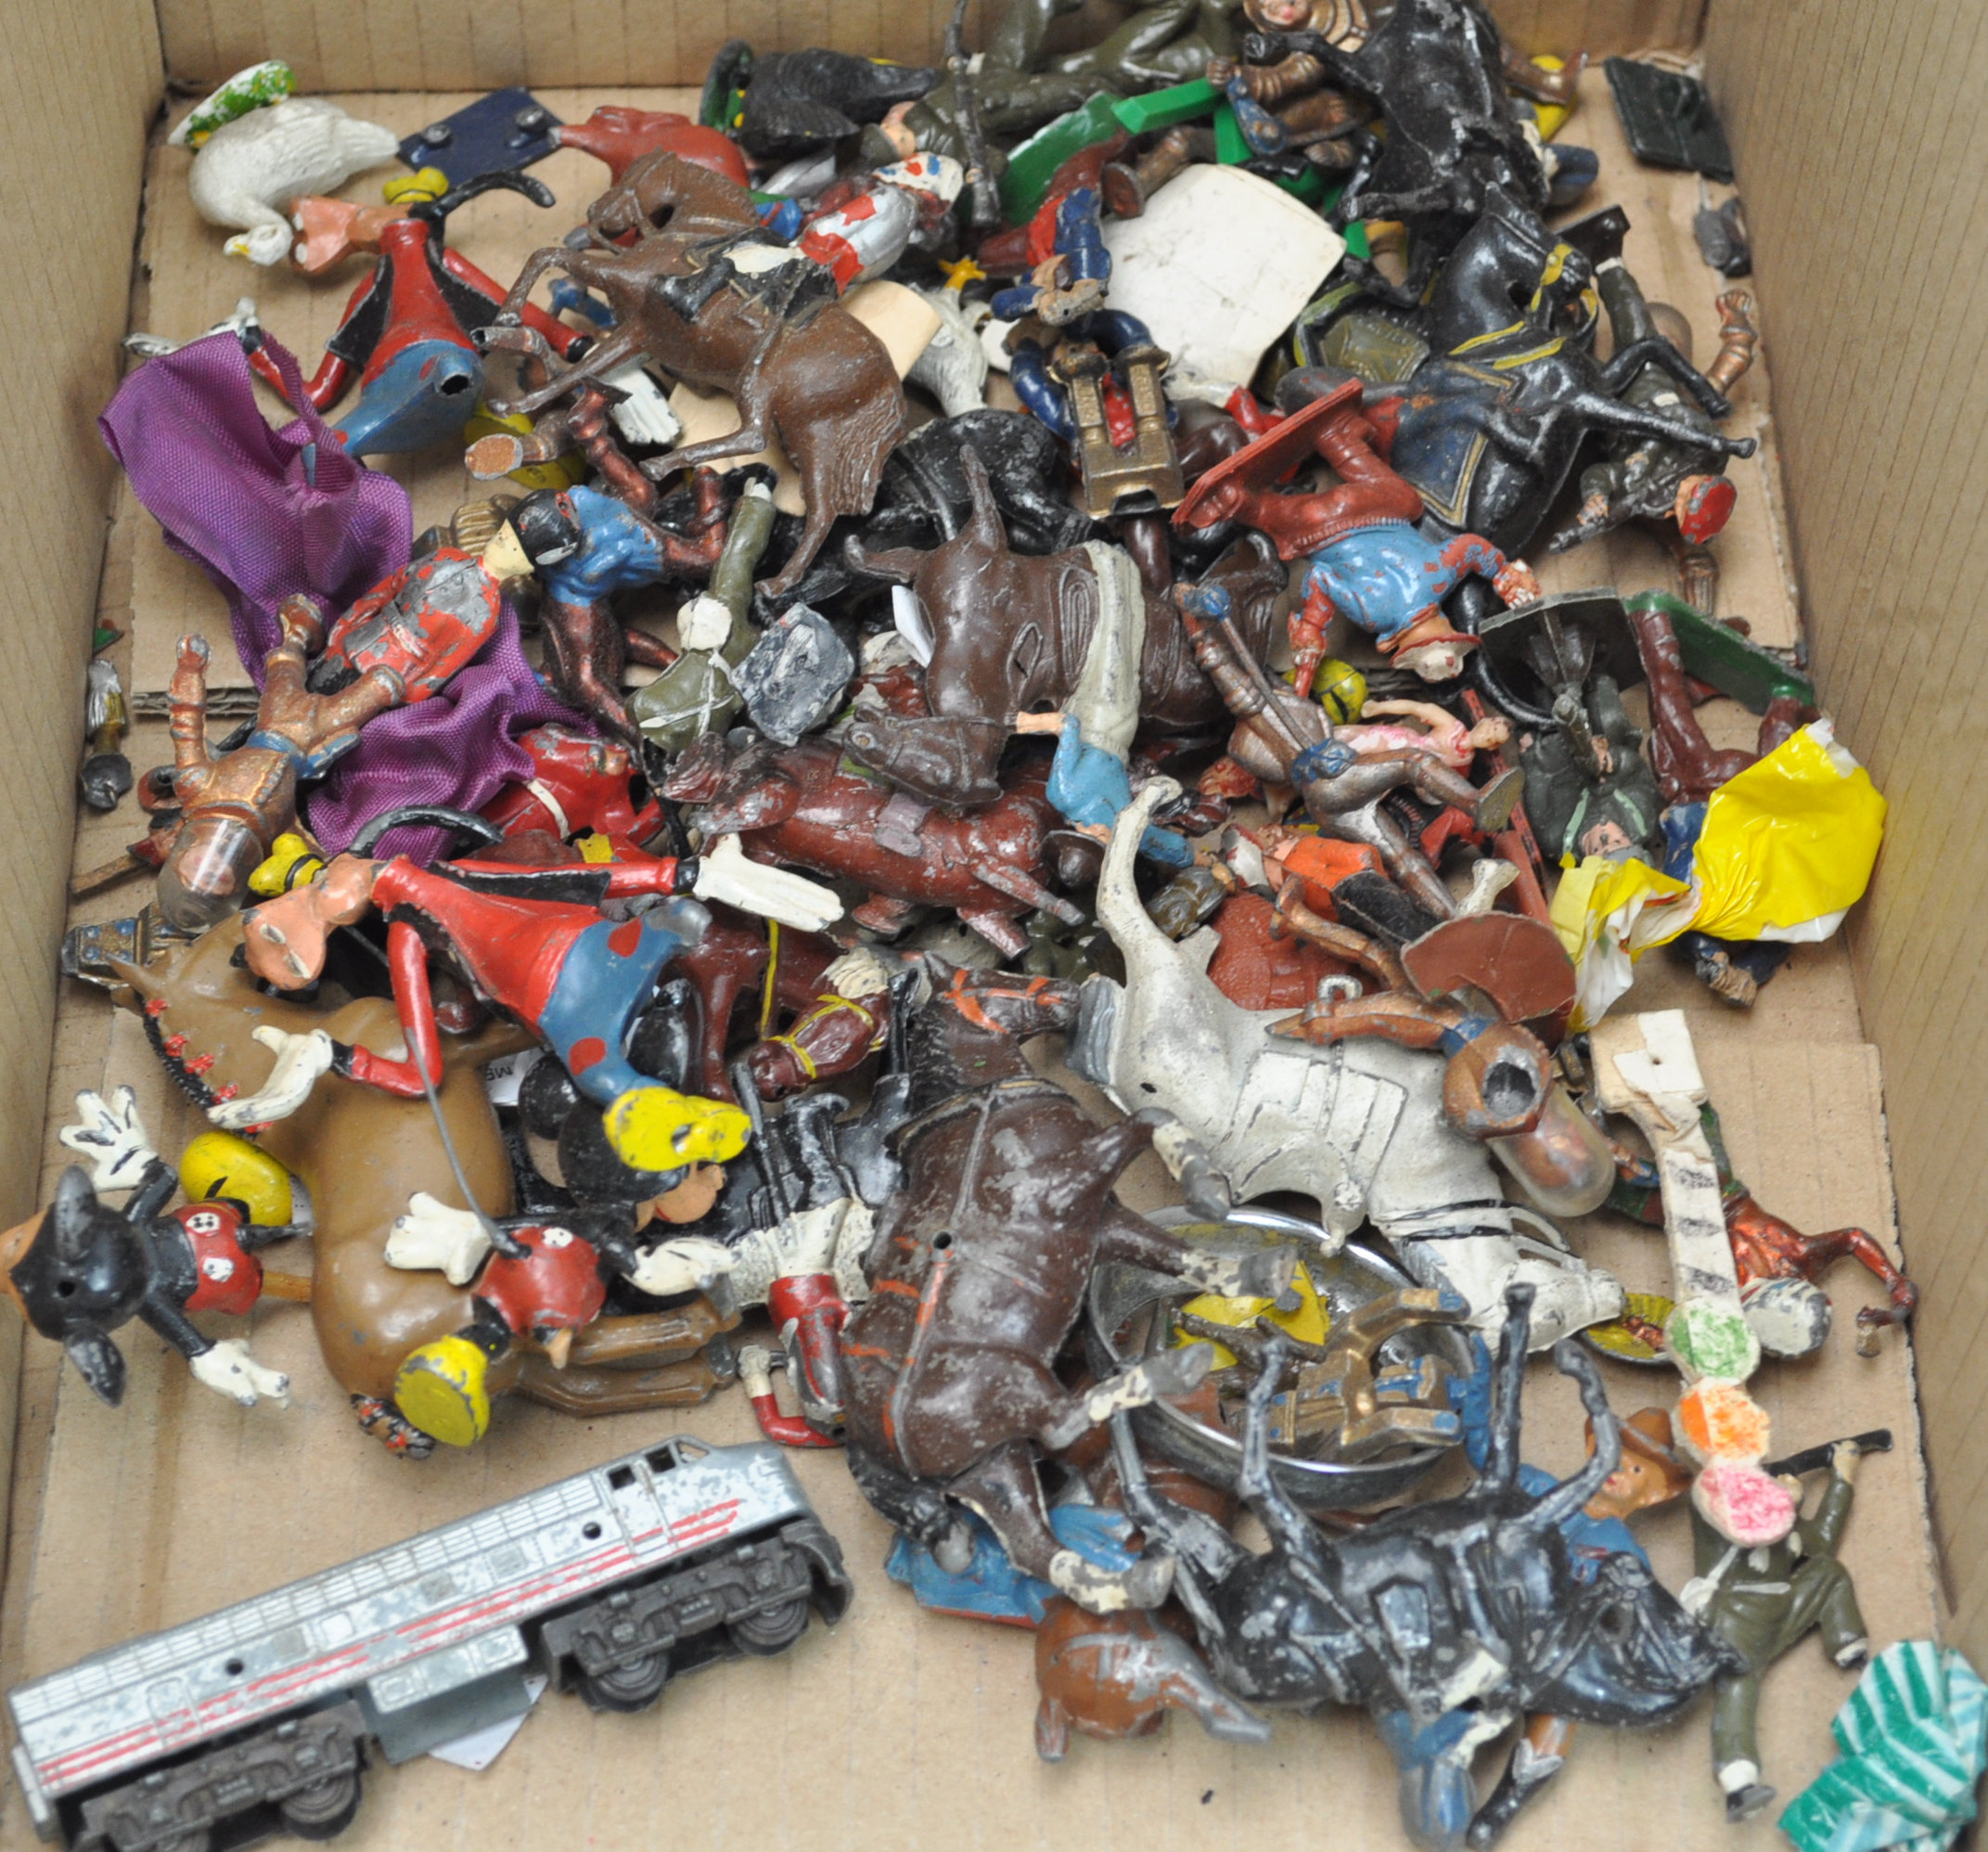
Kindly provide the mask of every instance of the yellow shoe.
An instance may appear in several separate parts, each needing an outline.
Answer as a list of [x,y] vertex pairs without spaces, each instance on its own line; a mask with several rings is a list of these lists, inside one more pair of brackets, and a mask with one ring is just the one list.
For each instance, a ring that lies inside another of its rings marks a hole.
[[693,1162],[722,1163],[736,1157],[748,1142],[751,1124],[742,1110],[729,1104],[658,1087],[631,1089],[620,1096],[609,1107],[603,1119],[609,1144],[620,1160],[633,1169],[660,1172],[679,1168]]
[[251,1223],[268,1228],[290,1222],[293,1207],[290,1173],[268,1152],[232,1133],[212,1129],[194,1138],[182,1151],[179,1167],[181,1184],[188,1202],[200,1202],[225,1196],[246,1203]]
[[484,1350],[468,1339],[450,1334],[419,1346],[406,1357],[396,1374],[392,1399],[406,1421],[443,1444],[464,1448],[471,1445],[488,1432],[491,1411],[486,1384],[490,1360]]

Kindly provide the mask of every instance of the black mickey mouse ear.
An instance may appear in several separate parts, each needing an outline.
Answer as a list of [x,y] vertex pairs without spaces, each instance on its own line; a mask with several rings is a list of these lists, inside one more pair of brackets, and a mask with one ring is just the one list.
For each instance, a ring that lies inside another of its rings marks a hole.
[[92,1328],[71,1332],[65,1340],[66,1352],[94,1393],[113,1408],[120,1404],[124,1391],[126,1370],[121,1351],[108,1336]]

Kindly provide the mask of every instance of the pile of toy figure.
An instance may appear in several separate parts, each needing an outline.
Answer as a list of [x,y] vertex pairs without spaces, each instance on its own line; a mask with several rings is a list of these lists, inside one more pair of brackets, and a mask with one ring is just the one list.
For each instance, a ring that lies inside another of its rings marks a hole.
[[[269,1286],[256,1251],[294,1232],[291,1179],[307,1186],[323,1358],[371,1436],[408,1458],[481,1442],[501,1393],[589,1415],[693,1402],[741,1382],[769,1442],[836,1449],[899,1537],[890,1572],[930,1606],[1037,1627],[1043,1755],[1188,1709],[1218,1736],[1261,1740],[1260,1706],[1367,1705],[1402,1766],[1404,1825],[1422,1846],[1487,1846],[1560,1765],[1575,1722],[1661,1722],[1715,1686],[1714,1766],[1735,1820],[1769,1801],[1753,1732],[1761,1671],[1812,1628],[1845,1667],[1868,1647],[1838,1545],[1865,1434],[1777,1460],[1749,1377],[1826,1339],[1825,1268],[1853,1255],[1883,1286],[1859,1344],[1909,1316],[1916,1292],[1864,1230],[1802,1235],[1733,1177],[1681,1012],[1609,1015],[1641,953],[1667,945],[1739,1009],[1797,945],[1831,933],[1868,878],[1884,811],[1795,664],[1712,616],[1738,440],[1719,430],[1756,341],[1743,289],[1718,297],[1723,345],[1701,373],[1682,321],[1623,266],[1623,212],[1581,210],[1597,160],[1561,139],[1581,63],[1516,57],[1474,0],[1252,0],[1233,40],[1214,10],[1146,5],[1091,49],[1045,53],[1055,0],[1013,0],[981,55],[922,70],[823,50],[720,54],[700,118],[606,106],[576,127],[512,90],[400,143],[256,66],[184,121],[195,203],[243,256],[359,286],[310,379],[251,312],[184,344],[149,337],[102,423],[140,501],[222,589],[258,701],[252,724],[209,742],[203,641],[184,639],[170,693],[174,761],[136,779],[157,895],[129,920],[71,933],[65,969],[112,988],[213,1125],[172,1165],[151,1151],[130,1092],[85,1096],[65,1139],[85,1160],[6,1254],[12,1295],[109,1401],[123,1388],[114,1327],[135,1315],[244,1405],[288,1386],[199,1315],[246,1312]],[[454,216],[494,187],[556,203],[528,168],[557,147],[606,163],[583,225],[557,213],[516,280],[491,278],[445,242]],[[1615,102],[1640,153],[1730,178],[1701,91],[1669,70],[1611,60]],[[1669,540],[1682,594],[1544,593],[1526,561],[1638,521]],[[1590,1414],[1588,1463],[1562,1481],[1520,1462],[1519,1400],[1528,1351],[1550,1347]],[[1677,1299],[1627,1293],[1558,1227],[1607,1204],[1667,1232]],[[444,448],[493,491],[417,536],[405,491],[360,458]],[[1624,1519],[1690,1490],[1701,1572],[1680,1599],[1657,1582]],[[1675,1366],[1666,1407],[1611,1414],[1595,1356]],[[1187,1206],[1152,1221],[1112,1193],[1150,1147]],[[1719,692],[1760,715],[1757,750],[1714,750],[1695,709]],[[1470,1758],[1502,1729],[1521,1730],[1496,1793],[1479,1802]],[[1456,1447],[1477,1470],[1461,1496],[1400,1503]],[[129,788],[110,716],[85,783],[107,804]],[[399,153],[382,206],[316,197]],[[1731,212],[1700,228],[1711,257],[1743,275]],[[1268,1527],[1267,1557],[1234,1541],[1238,1502]],[[1789,1821],[1824,1845],[1841,1794]]]

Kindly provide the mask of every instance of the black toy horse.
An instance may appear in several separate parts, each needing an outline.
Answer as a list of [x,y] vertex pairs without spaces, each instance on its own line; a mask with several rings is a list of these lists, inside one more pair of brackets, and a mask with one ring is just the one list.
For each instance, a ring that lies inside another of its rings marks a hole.
[[1193,1618],[1214,1675],[1242,1698],[1308,1710],[1326,1701],[1368,1707],[1398,1761],[1404,1831],[1426,1852],[1459,1852],[1476,1806],[1469,1764],[1475,1749],[1534,1709],[1608,1725],[1658,1725],[1675,1717],[1737,1656],[1686,1613],[1635,1555],[1609,1555],[1590,1580],[1577,1579],[1561,1524],[1582,1510],[1621,1461],[1620,1433],[1592,1358],[1568,1340],[1554,1346],[1555,1365],[1576,1381],[1594,1428],[1594,1452],[1581,1469],[1535,1499],[1518,1486],[1520,1410],[1533,1290],[1513,1287],[1498,1350],[1489,1455],[1481,1478],[1462,1497],[1393,1511],[1347,1537],[1328,1537],[1290,1503],[1269,1472],[1267,1415],[1282,1373],[1280,1343],[1251,1389],[1238,1489],[1271,1535],[1269,1553],[1254,1555],[1214,1524],[1153,1493],[1123,1421],[1114,1421],[1114,1445],[1131,1511],[1147,1536],[1179,1557],[1174,1589]]
[[1711,419],[1729,415],[1732,405],[1669,341],[1655,334],[1629,341],[1604,365],[1590,353],[1592,321],[1578,306],[1595,274],[1588,256],[1547,229],[1537,215],[1494,189],[1484,212],[1454,253],[1416,326],[1434,350],[1404,386],[1391,463],[1425,497],[1425,530],[1444,538],[1466,532],[1481,534],[1511,557],[1531,544],[1591,434],[1622,434],[1674,443],[1726,457],[1751,457],[1756,440],[1726,438],[1698,421],[1623,402],[1620,395],[1647,366],[1666,371]]

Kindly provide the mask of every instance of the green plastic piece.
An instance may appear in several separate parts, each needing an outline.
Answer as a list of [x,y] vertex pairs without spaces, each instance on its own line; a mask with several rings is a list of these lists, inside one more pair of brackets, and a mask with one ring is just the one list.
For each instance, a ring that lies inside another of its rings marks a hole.
[[1212,109],[1221,94],[1206,78],[1114,101],[1111,110],[1119,125],[1132,135],[1174,126],[1206,114]]
[[1223,164],[1241,164],[1252,158],[1252,153],[1231,104],[1225,98],[1215,109],[1213,120],[1217,161]]
[[1071,156],[1120,133],[1121,124],[1115,110],[1121,99],[1100,91],[1080,109],[1055,119],[1012,151],[998,185],[1003,214],[1011,225],[1024,223],[1041,207],[1055,172]]
[[1302,202],[1309,205],[1322,205],[1327,190],[1324,175],[1317,168],[1308,165],[1295,176],[1278,178],[1277,184]]
[[1668,616],[1676,634],[1685,672],[1759,714],[1776,697],[1789,696],[1806,706],[1816,705],[1815,685],[1771,653],[1725,625],[1713,621],[1679,598],[1659,591],[1647,591],[1624,599],[1628,611],[1658,611]]
[[[1344,235],[1347,253],[1363,261],[1370,261],[1372,254],[1365,222],[1355,221],[1347,225]],[[1329,212],[1332,201],[1324,209]]]

